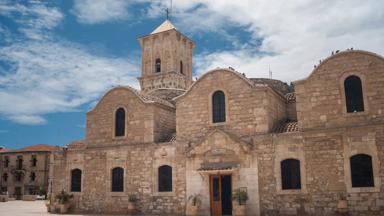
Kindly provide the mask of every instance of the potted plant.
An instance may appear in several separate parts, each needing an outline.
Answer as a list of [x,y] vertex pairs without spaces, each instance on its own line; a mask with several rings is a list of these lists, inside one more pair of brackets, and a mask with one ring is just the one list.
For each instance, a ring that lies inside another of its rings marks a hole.
[[55,197],[58,203],[58,207],[60,211],[61,214],[67,213],[70,206],[70,199],[73,198],[73,195],[68,193],[63,190],[58,194],[55,196],[57,197]]
[[239,188],[235,190],[234,191],[232,195],[232,200],[234,201],[233,206],[233,214],[236,216],[245,216],[246,214],[246,202],[248,199],[248,195],[246,189],[247,188]]
[[132,194],[128,195],[128,210],[131,214],[132,213],[135,211],[136,207],[136,205],[135,205],[138,200],[138,199],[135,194]]
[[346,197],[345,198],[344,194],[341,194],[340,193],[338,202],[337,207],[337,212],[343,214],[349,213],[348,212],[348,203]]
[[190,200],[190,215],[194,216],[198,215],[199,208],[201,203],[201,195],[199,194],[194,194],[196,195],[191,195],[188,199],[189,202]]

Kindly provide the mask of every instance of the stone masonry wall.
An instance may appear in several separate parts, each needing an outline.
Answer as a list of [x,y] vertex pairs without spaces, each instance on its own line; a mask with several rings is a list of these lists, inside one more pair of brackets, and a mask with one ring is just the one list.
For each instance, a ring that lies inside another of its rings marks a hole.
[[[107,93],[92,111],[87,113],[87,121],[86,140],[89,145],[104,145],[142,143],[150,143],[154,141],[154,104],[146,104],[139,99],[137,95],[128,89],[122,88],[115,88]],[[115,137],[114,131],[115,127],[115,111],[121,107],[125,109],[126,125],[125,136],[121,137]]]
[[[70,191],[70,174],[71,170],[77,168],[82,170],[82,192],[70,192],[75,195],[72,202],[75,212],[104,213],[117,214],[127,214],[128,195],[134,194],[138,197],[137,208],[141,214],[182,214],[185,210],[185,163],[183,158],[174,144],[148,144],[144,145],[128,145],[123,147],[99,148],[92,148],[81,151],[77,150],[55,155],[54,195],[63,189]],[[156,171],[158,167],[164,164],[172,166],[173,178],[173,190],[171,193],[167,192],[157,192],[157,178]],[[122,167],[124,170],[124,192],[111,192],[111,170],[115,167]]]
[[[347,197],[350,215],[384,215],[384,203],[381,183],[383,179],[382,173],[384,160],[383,155],[380,151],[383,147],[383,126],[355,128],[302,133],[293,133],[274,136],[263,136],[255,137],[256,148],[254,152],[258,155],[259,171],[259,190],[261,215],[337,215],[335,211],[340,196]],[[369,154],[372,158],[375,183],[375,187],[363,188],[351,188],[349,157],[359,153]],[[280,162],[288,158],[300,159],[301,168],[301,182],[302,188],[298,190],[281,190]]]
[[[177,136],[179,140],[185,140],[195,142],[204,136],[212,129],[216,127],[220,127],[230,131],[240,137],[258,133],[264,133],[268,131],[270,127],[267,107],[269,103],[268,98],[268,91],[263,87],[253,87],[245,80],[232,72],[221,70],[217,70],[206,74],[189,89],[182,97],[177,99],[176,120],[176,124]],[[223,123],[212,123],[212,111],[211,98],[213,93],[218,90],[224,91],[226,98],[226,121]]]
[[[187,89],[192,82],[192,56],[193,42],[175,30],[170,30],[165,32],[149,35],[140,39],[139,38],[142,50],[142,76],[138,79],[140,80],[141,90],[145,92],[153,89],[162,87]],[[161,61],[161,72],[155,72],[155,62],[158,57]],[[172,76],[166,75],[170,72],[176,73],[181,76]],[[181,74],[181,62],[182,60],[183,72]]]
[[289,121],[297,121],[297,115],[296,106],[296,102],[292,103],[289,103],[285,106],[287,106],[287,117]]
[[[383,86],[384,78],[384,59],[374,54],[362,51],[347,51],[335,55],[327,59],[319,66],[314,71],[307,79],[295,82],[295,86],[297,106],[298,118],[300,124],[303,129],[326,127],[338,127],[350,125],[365,124],[370,124],[374,122],[383,122],[384,116],[384,90]],[[351,75],[355,75],[359,76],[362,82],[363,95],[364,99],[364,112],[348,113],[346,111],[344,87],[344,79]]]
[[287,117],[287,108],[286,99],[278,94],[272,91],[265,91],[267,92],[268,104],[266,107],[268,115],[268,121],[269,131],[271,131],[273,127],[282,122],[282,121],[286,121]]
[[170,138],[176,130],[176,123],[175,110],[173,109],[165,109],[157,108],[157,106],[154,110],[154,142],[163,142]]

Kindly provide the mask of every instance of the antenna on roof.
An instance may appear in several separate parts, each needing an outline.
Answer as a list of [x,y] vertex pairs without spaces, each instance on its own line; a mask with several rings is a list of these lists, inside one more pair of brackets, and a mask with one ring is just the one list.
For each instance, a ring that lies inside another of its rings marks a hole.
[[170,8],[166,8],[166,19],[169,20],[171,19],[172,7],[172,0],[170,0]]
[[272,72],[270,68],[270,63],[269,65],[269,78],[272,79]]

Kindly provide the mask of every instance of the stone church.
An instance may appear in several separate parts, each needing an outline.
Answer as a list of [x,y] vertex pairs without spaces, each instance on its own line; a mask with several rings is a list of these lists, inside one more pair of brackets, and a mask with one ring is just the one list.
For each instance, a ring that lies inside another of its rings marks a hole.
[[333,54],[325,59],[304,79],[295,81],[291,86],[279,80],[260,78],[249,78],[231,68],[212,69],[195,81],[192,77],[192,55],[195,43],[176,28],[167,20],[150,34],[139,38],[142,54],[142,64],[139,90],[126,86],[115,87],[107,92],[93,109],[86,114],[86,135],[83,140],[72,142],[54,157],[53,195],[64,189],[73,194],[72,209],[77,212],[126,214],[127,210],[128,196],[133,194],[137,196],[137,208],[140,214],[183,215],[190,213],[188,197],[198,194],[202,197],[199,215],[231,215],[232,207],[231,195],[236,188],[246,191],[249,197],[246,205],[247,215],[335,215],[339,199],[347,199],[349,215],[384,215],[384,188],[382,184],[384,173],[384,58],[374,53],[351,49]]

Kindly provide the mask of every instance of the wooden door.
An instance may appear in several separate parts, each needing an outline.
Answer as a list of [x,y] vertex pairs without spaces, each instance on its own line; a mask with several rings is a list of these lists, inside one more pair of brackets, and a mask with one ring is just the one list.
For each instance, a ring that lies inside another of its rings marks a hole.
[[210,178],[210,197],[211,215],[214,216],[220,216],[222,213],[222,205],[221,198],[222,194],[221,187],[221,176],[219,175],[211,175]]

